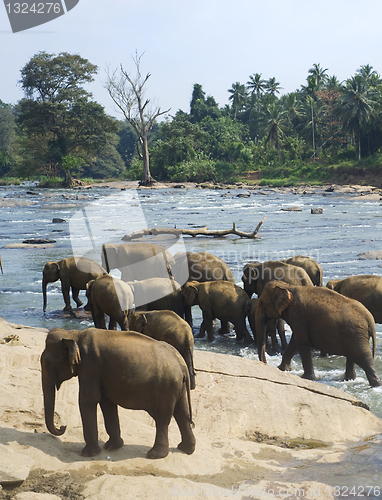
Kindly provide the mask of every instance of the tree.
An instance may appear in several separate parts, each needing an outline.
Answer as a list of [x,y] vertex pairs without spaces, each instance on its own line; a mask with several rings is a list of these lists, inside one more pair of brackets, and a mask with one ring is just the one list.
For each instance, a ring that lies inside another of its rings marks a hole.
[[8,173],[11,167],[13,148],[16,138],[16,126],[13,111],[11,106],[4,103],[0,100],[0,175]]
[[351,132],[357,134],[358,144],[358,159],[361,159],[361,130],[366,128],[374,112],[376,104],[376,99],[380,95],[375,88],[370,86],[369,79],[357,74],[346,81],[346,85],[339,99],[339,113],[343,121],[346,128]]
[[328,68],[323,69],[320,64],[313,64],[313,67],[309,70],[308,74],[316,78],[317,86],[320,87],[322,83],[323,85],[328,79],[328,75],[327,77],[326,73],[328,70]]
[[256,73],[249,77],[249,81],[247,83],[247,89],[250,91],[251,95],[256,94],[259,99],[261,95],[264,92],[265,86],[266,81],[261,78],[262,74]]
[[[39,51],[22,69],[20,82],[26,97],[20,101],[16,107],[17,118],[22,131],[21,146],[24,152],[23,173],[35,174],[59,175],[64,172],[67,183],[72,183],[71,170],[68,165],[74,165],[73,158],[78,158],[78,165],[93,158],[107,146],[109,135],[117,130],[114,120],[106,115],[102,106],[96,102],[89,99],[93,96],[80,85],[93,81],[93,76],[97,71],[97,67],[78,55],[72,55],[64,52],[57,55]],[[63,169],[63,158],[72,158]]]
[[260,109],[260,113],[257,121],[260,129],[266,137],[266,143],[273,143],[278,153],[279,163],[282,163],[280,144],[280,137],[284,135],[289,124],[288,112],[282,105],[281,101],[270,101],[262,106]]
[[154,125],[157,118],[171,110],[161,111],[160,107],[154,106],[151,110],[149,107],[150,100],[145,98],[145,86],[152,74],[148,73],[142,77],[140,66],[142,55],[138,57],[137,52],[133,58],[137,74],[133,77],[126,72],[121,63],[119,75],[117,75],[117,70],[112,74],[108,73],[108,77],[105,86],[111,98],[124,115],[126,119],[133,127],[138,137],[139,148],[139,154],[143,161],[143,171],[141,185],[151,185],[153,182],[150,171],[148,141],[148,136]]
[[237,116],[237,112],[242,109],[246,101],[247,97],[247,91],[246,86],[237,82],[232,84],[232,88],[227,90],[231,94],[228,99],[228,100],[232,101],[232,108],[235,110],[234,115],[235,119]]
[[279,93],[282,88],[279,82],[277,82],[275,77],[271,77],[270,79],[265,82],[265,89],[268,95],[269,94],[273,96],[274,96]]

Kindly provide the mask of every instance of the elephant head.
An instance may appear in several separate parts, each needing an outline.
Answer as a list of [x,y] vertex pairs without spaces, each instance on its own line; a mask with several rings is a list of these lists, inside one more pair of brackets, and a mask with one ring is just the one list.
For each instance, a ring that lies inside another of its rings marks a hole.
[[188,306],[192,306],[197,305],[199,304],[198,299],[199,291],[198,287],[199,283],[197,282],[189,282],[184,285],[183,290],[183,295],[185,303]]
[[287,288],[287,284],[277,281],[273,281],[266,284],[257,303],[256,310],[256,317],[255,322],[257,338],[258,355],[260,360],[266,363],[265,352],[265,347],[267,338],[266,327],[269,320],[281,318],[284,312],[292,303],[294,299],[293,295]]
[[47,300],[47,284],[55,282],[60,279],[60,262],[49,262],[45,264],[43,271],[42,289],[43,295],[43,311],[46,312]]
[[250,298],[255,292],[258,296],[259,294],[258,289],[257,284],[258,286],[258,279],[260,275],[260,269],[261,263],[257,262],[253,262],[255,263],[250,263],[245,265],[243,269],[242,282],[243,280],[244,289]]
[[84,309],[87,311],[91,311],[92,309],[91,290],[94,284],[95,280],[90,280],[86,285],[85,292],[88,302],[85,306]]
[[[55,394],[63,382],[77,375],[77,366],[81,361],[80,353],[78,345],[74,339],[62,337],[63,330],[56,329],[51,331],[47,337],[45,349],[41,356],[42,379],[42,383],[44,403],[45,419],[46,425],[50,433],[57,436],[64,434],[67,426],[62,426],[56,429],[54,423]],[[70,336],[70,332],[65,332],[65,336]]]
[[147,319],[144,313],[142,312],[136,312],[131,316],[130,320],[129,325],[130,330],[135,331],[139,333],[142,333],[146,324],[147,324]]
[[327,284],[326,285],[327,288],[336,291],[338,291],[339,286],[338,285],[344,280],[340,279],[335,279],[333,280],[329,280]]

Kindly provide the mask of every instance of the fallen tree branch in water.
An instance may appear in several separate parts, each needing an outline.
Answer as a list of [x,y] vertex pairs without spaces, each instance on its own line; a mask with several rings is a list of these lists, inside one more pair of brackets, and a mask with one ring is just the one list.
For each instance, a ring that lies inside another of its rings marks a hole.
[[177,236],[182,235],[186,235],[194,237],[199,236],[204,236],[223,237],[229,235],[234,235],[242,238],[257,239],[257,234],[262,224],[266,217],[264,217],[258,224],[252,233],[243,232],[236,229],[236,223],[233,223],[232,229],[224,230],[210,230],[206,227],[196,229],[166,228],[160,228],[144,229],[127,234],[121,239],[124,241],[129,241],[150,235],[154,236],[163,235],[172,235]]

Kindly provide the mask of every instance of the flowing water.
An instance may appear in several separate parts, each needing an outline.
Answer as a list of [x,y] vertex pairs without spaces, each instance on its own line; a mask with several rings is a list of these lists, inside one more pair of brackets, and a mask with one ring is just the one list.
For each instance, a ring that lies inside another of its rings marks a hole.
[[[251,191],[250,197],[239,197],[243,189],[220,190],[184,189],[171,189],[117,190],[106,188],[97,188],[77,190],[43,190],[31,185],[18,186],[0,188],[0,198],[8,198],[12,207],[0,206],[0,252],[5,273],[0,276],[0,315],[8,321],[25,325],[49,328],[56,327],[83,329],[92,325],[90,318],[83,313],[74,318],[61,312],[64,305],[59,282],[48,285],[48,305],[46,315],[42,310],[42,269],[47,261],[58,260],[73,255],[72,244],[76,255],[82,251],[101,263],[100,244],[109,241],[119,241],[124,234],[145,227],[195,228],[205,226],[215,230],[231,228],[234,221],[240,231],[251,232],[265,216],[257,241],[238,238],[184,237],[183,242],[186,251],[207,251],[224,259],[231,267],[237,284],[241,284],[241,271],[245,262],[275,260],[299,254],[313,257],[322,265],[325,285],[328,280],[359,274],[371,274],[382,275],[381,260],[361,260],[356,256],[363,251],[381,250],[382,208],[379,201],[369,201],[349,194],[323,193],[320,189],[299,195],[291,190],[262,189]],[[322,358],[314,356],[315,376],[320,382],[331,385],[350,393],[367,403],[373,412],[382,418],[382,388],[370,388],[363,371],[357,367],[357,380],[346,382],[342,380],[345,367],[345,358],[337,356]],[[257,353],[252,345],[236,344],[234,336],[216,336],[215,342],[209,343],[203,339],[196,341],[196,348],[238,355],[257,360]],[[55,240],[54,246],[47,248],[2,248],[32,238],[47,238]],[[376,325],[377,337],[376,369],[382,378],[382,325]],[[302,366],[298,354],[292,361],[293,373],[302,374]],[[198,308],[193,308],[195,332],[200,324],[201,316]],[[276,367],[280,363],[281,355],[268,356],[268,362]],[[172,252],[182,249],[182,240],[168,244]],[[311,207],[323,207],[323,215],[311,215]],[[302,211],[284,211],[280,209],[299,206]],[[63,223],[52,223],[54,217],[68,221]]]

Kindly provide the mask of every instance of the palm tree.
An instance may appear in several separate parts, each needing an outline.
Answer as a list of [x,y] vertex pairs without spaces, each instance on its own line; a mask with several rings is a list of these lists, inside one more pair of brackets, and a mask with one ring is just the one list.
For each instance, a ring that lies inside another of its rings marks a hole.
[[275,77],[273,77],[266,81],[264,87],[267,93],[273,96],[275,96],[276,93],[280,93],[280,91],[282,88],[279,82],[277,82]]
[[374,87],[380,84],[381,82],[380,76],[378,74],[374,69],[373,71],[373,67],[368,64],[366,65],[362,65],[356,72],[356,73],[369,82],[370,85]]
[[279,141],[280,137],[283,136],[289,124],[288,115],[287,110],[282,105],[281,101],[271,101],[266,103],[260,108],[257,122],[260,129],[266,137],[265,143],[273,143],[278,152],[279,162],[282,163],[281,151]]
[[330,90],[337,92],[341,89],[341,85],[337,77],[338,76],[333,75],[332,76],[328,76],[326,82],[326,87],[329,91]]
[[317,85],[320,86],[327,81],[328,77],[326,73],[328,70],[328,68],[323,69],[320,64],[313,64],[313,66],[308,72],[310,75],[316,77],[317,81]]
[[236,119],[237,115],[237,111],[242,109],[246,101],[248,96],[246,86],[237,82],[233,84],[232,83],[232,88],[227,90],[231,94],[228,99],[233,102],[232,103],[232,108],[234,108],[235,112],[234,116]]
[[358,139],[358,159],[361,159],[361,144],[360,140],[361,134],[361,130],[365,128],[370,121],[376,108],[376,99],[379,95],[375,88],[371,87],[369,83],[369,79],[359,74],[357,74],[346,81],[346,85],[339,99],[339,107],[338,111],[345,125],[349,131],[356,134]]
[[249,77],[249,81],[247,83],[247,89],[250,90],[252,96],[255,92],[257,96],[259,99],[260,97],[263,92],[265,88],[265,82],[266,81],[261,78],[262,74],[256,73]]

